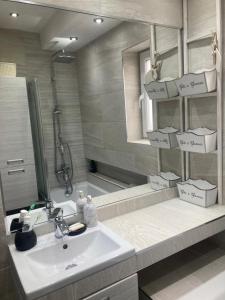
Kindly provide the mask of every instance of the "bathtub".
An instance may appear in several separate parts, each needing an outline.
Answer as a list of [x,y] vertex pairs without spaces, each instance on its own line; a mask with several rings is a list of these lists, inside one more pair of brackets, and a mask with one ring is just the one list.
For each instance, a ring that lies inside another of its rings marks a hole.
[[55,203],[59,203],[67,201],[75,201],[78,199],[79,195],[79,191],[83,191],[85,194],[86,195],[90,195],[93,197],[95,197],[109,193],[109,192],[89,182],[83,182],[73,185],[73,188],[74,190],[72,195],[68,196],[65,195],[65,190],[62,188],[55,188],[51,190],[50,194],[51,200],[55,202]]

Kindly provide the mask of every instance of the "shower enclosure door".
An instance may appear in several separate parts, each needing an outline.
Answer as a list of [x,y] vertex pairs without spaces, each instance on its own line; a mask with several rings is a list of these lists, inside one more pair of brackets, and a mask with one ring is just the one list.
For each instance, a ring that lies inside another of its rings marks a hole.
[[33,79],[27,83],[28,90],[29,106],[31,122],[32,135],[33,139],[34,151],[36,170],[37,182],[39,197],[43,200],[50,200],[50,190],[48,180],[48,174],[47,163],[45,154],[44,137],[43,139],[42,121],[40,107],[40,99],[37,79]]

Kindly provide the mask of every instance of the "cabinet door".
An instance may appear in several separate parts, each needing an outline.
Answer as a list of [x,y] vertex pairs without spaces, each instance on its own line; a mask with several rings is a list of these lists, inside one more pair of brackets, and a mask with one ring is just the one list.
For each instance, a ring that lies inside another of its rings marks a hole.
[[0,167],[2,168],[13,165],[25,164],[29,164],[34,163],[33,148],[30,120],[28,101],[27,93],[26,82],[25,78],[14,78],[0,77],[0,134],[1,138],[0,149]]
[[84,300],[134,300],[138,300],[138,283],[137,276],[135,273],[135,275],[120,281],[90,296],[83,299]]
[[23,207],[28,206],[33,202],[37,200],[37,189],[36,180],[35,165],[29,165],[25,166],[23,165],[19,167],[7,168],[1,170],[1,174],[2,188],[5,208],[7,211]]
[[67,287],[58,290],[47,295],[37,299],[38,300],[75,300],[73,289],[73,287],[71,286],[65,286]]

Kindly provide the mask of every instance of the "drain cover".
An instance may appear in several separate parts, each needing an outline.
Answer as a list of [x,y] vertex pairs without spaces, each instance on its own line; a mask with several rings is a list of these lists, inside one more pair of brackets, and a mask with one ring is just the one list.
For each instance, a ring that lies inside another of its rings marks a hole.
[[67,249],[68,247],[67,243],[66,245],[65,243],[63,246],[63,249]]

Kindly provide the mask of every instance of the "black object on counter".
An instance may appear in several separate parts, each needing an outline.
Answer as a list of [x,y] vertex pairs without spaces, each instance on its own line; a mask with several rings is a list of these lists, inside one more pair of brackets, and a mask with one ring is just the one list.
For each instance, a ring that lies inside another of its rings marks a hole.
[[37,237],[35,232],[32,230],[27,232],[17,231],[15,235],[15,245],[17,250],[20,251],[26,251],[32,249],[37,243]]
[[19,222],[19,218],[14,218],[16,219],[13,219],[10,225],[10,232],[13,232],[18,230],[22,230],[23,224],[23,222]]

